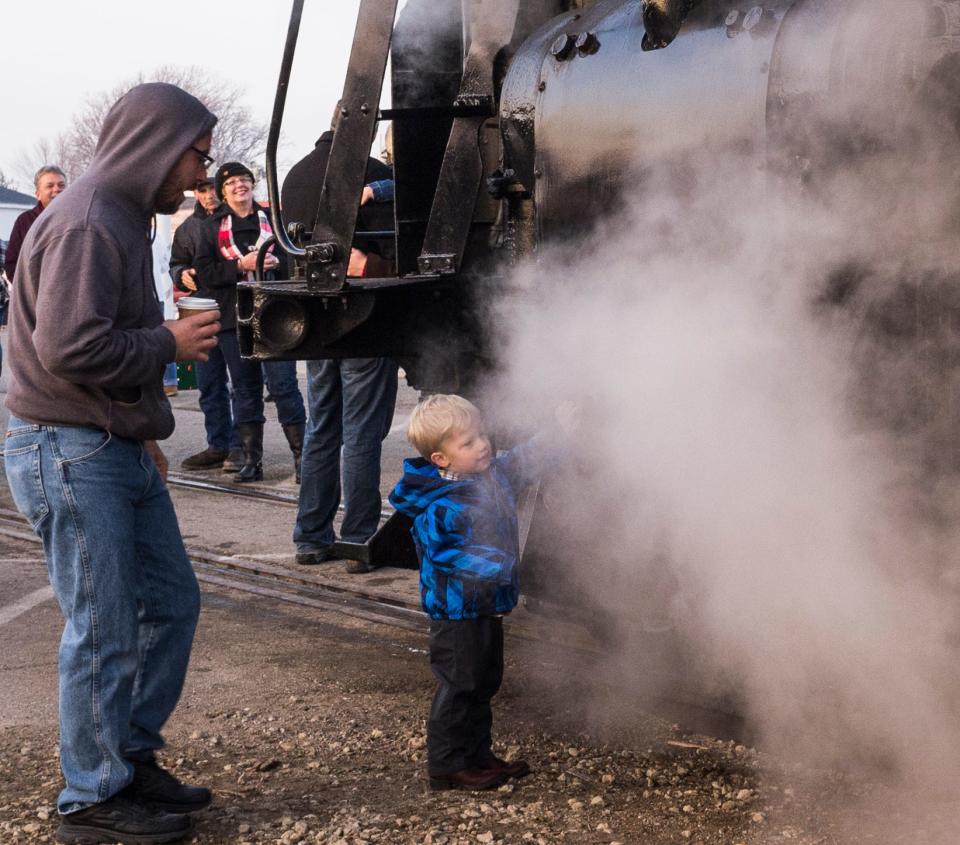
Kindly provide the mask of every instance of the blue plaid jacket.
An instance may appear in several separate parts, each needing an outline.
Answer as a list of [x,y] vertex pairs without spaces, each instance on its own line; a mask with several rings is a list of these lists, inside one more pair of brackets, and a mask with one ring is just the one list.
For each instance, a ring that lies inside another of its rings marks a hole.
[[423,458],[407,459],[404,463],[404,475],[390,495],[391,505],[414,520],[412,531],[420,562],[420,589],[424,609],[432,619],[457,620],[507,613],[516,606],[519,596],[517,495],[532,478],[537,469],[534,459],[539,451],[531,441],[495,459],[488,471],[456,480],[443,479],[435,466]]

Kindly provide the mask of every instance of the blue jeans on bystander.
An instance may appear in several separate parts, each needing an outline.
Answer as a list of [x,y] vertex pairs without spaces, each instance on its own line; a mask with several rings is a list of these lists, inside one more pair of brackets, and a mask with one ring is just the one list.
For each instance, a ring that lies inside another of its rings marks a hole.
[[235,411],[228,384],[228,369],[222,346],[219,344],[210,350],[208,361],[200,361],[196,363],[197,384],[199,391],[199,405],[203,414],[207,443],[210,448],[225,450],[239,447],[239,435],[234,421]]
[[185,551],[172,503],[158,470],[140,443],[88,427],[35,425],[10,416],[4,452],[7,479],[17,507],[43,541],[50,581],[66,622],[59,649],[60,760],[66,784],[57,804],[63,814],[109,799],[132,781],[131,759],[146,760],[164,744],[160,731],[177,704],[184,682],[200,606],[199,588]]
[[[230,374],[234,390],[233,415],[235,424],[264,423],[263,382],[263,372],[259,362],[241,357],[235,329],[218,333],[218,343],[205,367],[216,358],[222,362]],[[303,424],[307,418],[296,375],[296,362],[292,361],[269,362],[264,365],[272,394],[275,400],[278,418],[281,425]],[[231,446],[235,445],[231,439]]]
[[397,393],[397,364],[385,358],[311,361],[307,363],[307,395],[309,415],[301,464],[302,478],[297,519],[293,536],[298,553],[327,551],[335,541],[333,523],[341,498],[341,448],[342,452],[342,484],[345,512],[340,534],[345,542],[364,543],[378,528],[382,505],[380,482],[382,441],[390,431]]
[[302,396],[297,380],[296,361],[270,361],[263,364],[263,372],[267,385],[276,405],[278,420],[282,426],[306,424],[306,413]]

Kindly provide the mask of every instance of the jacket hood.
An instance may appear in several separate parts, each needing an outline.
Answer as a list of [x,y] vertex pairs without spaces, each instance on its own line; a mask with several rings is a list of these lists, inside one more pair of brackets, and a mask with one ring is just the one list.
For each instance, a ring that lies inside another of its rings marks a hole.
[[213,129],[218,119],[197,98],[178,87],[167,83],[144,83],[131,89],[114,104],[105,118],[91,165],[78,182],[91,181],[94,185],[106,187],[126,197],[141,211],[150,216],[160,186],[186,150]]
[[404,460],[404,474],[389,496],[389,500],[395,509],[414,519],[426,510],[437,499],[447,495],[450,491],[464,486],[471,482],[464,480],[450,480],[442,478],[437,467],[422,457]]

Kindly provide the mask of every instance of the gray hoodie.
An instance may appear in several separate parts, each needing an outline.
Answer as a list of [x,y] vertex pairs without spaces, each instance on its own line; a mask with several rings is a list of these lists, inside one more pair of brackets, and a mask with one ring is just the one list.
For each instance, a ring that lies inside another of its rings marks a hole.
[[25,239],[13,289],[8,349],[10,381],[6,404],[14,415],[34,423],[92,426],[135,440],[164,439],[173,432],[174,418],[162,384],[163,368],[175,358],[175,338],[165,327],[154,287],[149,229],[156,197],[163,181],[187,149],[212,129],[217,119],[196,98],[166,83],[147,83],[131,89],[108,112],[90,168],[44,211]]

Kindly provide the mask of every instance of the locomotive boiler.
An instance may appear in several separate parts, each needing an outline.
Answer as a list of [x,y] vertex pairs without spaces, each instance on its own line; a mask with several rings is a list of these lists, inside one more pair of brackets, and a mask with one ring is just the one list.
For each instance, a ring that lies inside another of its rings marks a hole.
[[[490,307],[514,265],[534,258],[540,248],[586,233],[634,187],[648,164],[737,150],[755,158],[757,167],[807,186],[842,153],[817,131],[829,119],[833,138],[852,92],[891,125],[904,120],[915,100],[924,96],[957,120],[960,51],[960,4],[951,0],[773,0],[760,4],[724,0],[408,0],[394,26],[395,0],[362,0],[331,156],[315,220],[286,221],[279,206],[275,154],[302,3],[295,3],[268,149],[267,176],[279,246],[291,259],[290,279],[244,284],[239,295],[239,336],[243,354],[264,360],[389,355],[401,362],[413,387],[433,391],[466,390],[497,361],[489,323]],[[395,197],[393,228],[359,233],[354,229],[365,163],[379,121],[393,121]],[[357,237],[379,239],[393,260],[394,272],[384,278],[347,278],[349,248]],[[391,108],[379,109],[388,55],[392,63]],[[882,28],[859,25],[865,13]]]
[[[871,157],[882,153],[891,133],[908,144],[918,126],[936,126],[946,140],[936,150],[960,173],[960,0],[515,0],[408,0],[395,22],[397,0],[362,0],[326,178],[315,219],[287,221],[279,205],[275,154],[302,3],[294,6],[271,132],[266,174],[278,247],[290,258],[290,278],[242,284],[238,296],[238,334],[243,354],[263,360],[390,356],[403,367],[410,386],[426,391],[470,393],[498,367],[497,313],[531,304],[513,285],[514,267],[528,265],[552,245],[586,243],[661,164],[678,168],[736,156],[745,178],[814,198],[841,163],[868,162],[856,172],[869,183]],[[957,278],[941,270],[891,284],[884,301],[858,315],[884,348],[912,349],[922,371],[910,409],[882,419],[885,426],[924,428],[928,443],[922,461],[941,470],[960,467],[956,448]],[[393,227],[373,232],[355,231],[366,161],[379,121],[393,121],[395,195]],[[536,590],[538,561],[571,551],[563,534],[532,503],[526,518],[525,583]],[[870,278],[869,261],[861,253],[840,264],[810,296],[825,308],[847,309]],[[375,562],[416,564],[406,525],[395,515],[367,547],[340,550]],[[346,273],[351,244],[379,239],[394,271],[380,278],[349,278]],[[916,240],[931,241],[953,231],[947,220],[938,232],[917,221]],[[391,106],[379,109],[388,56],[391,63]],[[874,416],[884,418],[884,384],[873,383]],[[656,232],[636,232],[637,239],[656,238]]]

